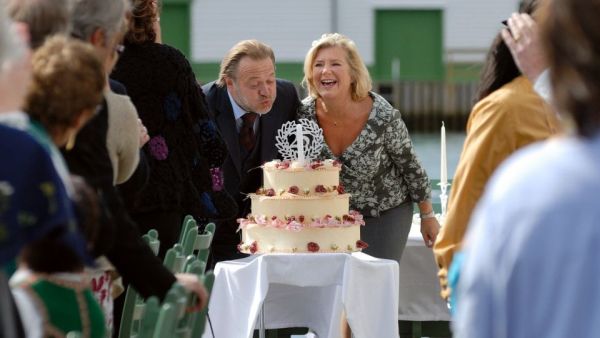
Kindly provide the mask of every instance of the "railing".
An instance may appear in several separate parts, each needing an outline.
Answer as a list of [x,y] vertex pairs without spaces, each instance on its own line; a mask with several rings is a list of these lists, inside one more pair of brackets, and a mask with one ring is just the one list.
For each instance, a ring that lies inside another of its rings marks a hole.
[[474,102],[477,84],[473,81],[452,83],[437,81],[397,81],[395,82],[380,82],[375,84],[374,90],[388,100],[392,105],[400,110],[404,119],[410,130],[415,131],[426,131],[437,130],[443,120],[449,130],[464,130],[465,124]]

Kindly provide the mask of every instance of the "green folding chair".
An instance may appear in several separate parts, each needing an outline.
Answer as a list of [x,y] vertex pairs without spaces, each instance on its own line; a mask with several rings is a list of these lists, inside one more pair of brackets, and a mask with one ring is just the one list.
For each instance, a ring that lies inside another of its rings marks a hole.
[[[208,306],[206,308],[200,311],[197,317],[192,326],[192,337],[201,337],[205,331],[207,319],[208,311]],[[211,294],[215,279],[215,276],[212,271],[208,271],[210,272],[205,273],[203,277],[203,283],[208,294],[208,302],[210,299],[210,294]]]
[[176,273],[184,272],[184,268],[186,263],[186,256],[183,252],[183,246],[178,243],[171,248],[167,250],[163,263],[164,266],[168,268],[171,272]]
[[160,305],[157,297],[152,296],[147,299],[145,305],[144,311],[140,323],[140,327],[138,337],[143,338],[152,337],[156,328],[156,324],[159,316],[160,309]]
[[[126,291],[125,298],[118,337],[123,338],[148,337],[140,335],[141,329],[141,320],[143,315],[144,315],[147,303],[143,299],[132,286],[128,286]],[[158,239],[158,232],[152,228],[148,233],[143,235],[142,238],[150,247],[155,254],[158,254],[160,243]]]
[[159,312],[153,336],[154,338],[173,337],[190,338],[189,330],[180,330],[180,320],[183,319],[186,312],[186,308],[189,296],[186,290],[180,285],[180,284],[175,283],[168,292],[162,305]]

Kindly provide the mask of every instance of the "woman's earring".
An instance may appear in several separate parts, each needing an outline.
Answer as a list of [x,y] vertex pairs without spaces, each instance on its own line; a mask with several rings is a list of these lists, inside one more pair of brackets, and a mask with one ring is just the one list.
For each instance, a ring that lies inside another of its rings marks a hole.
[[76,138],[76,133],[72,133],[69,137],[66,144],[65,149],[68,151],[72,150],[75,144]]

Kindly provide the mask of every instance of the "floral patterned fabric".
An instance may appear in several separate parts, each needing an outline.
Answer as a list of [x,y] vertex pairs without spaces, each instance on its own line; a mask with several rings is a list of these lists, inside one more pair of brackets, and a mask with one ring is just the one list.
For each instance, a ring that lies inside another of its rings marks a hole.
[[139,44],[128,44],[126,50],[120,57],[111,77],[125,85],[128,93],[148,131],[150,139],[144,149],[149,156],[150,178],[133,207],[132,214],[175,210],[184,214],[190,214],[203,222],[233,218],[237,212],[235,201],[222,189],[223,183],[221,167],[227,155],[227,148],[215,125],[210,119],[204,96],[189,63],[180,51],[170,46],[149,42]]
[[63,184],[46,149],[32,137],[25,132],[0,125],[0,155],[5,161],[0,167],[0,267],[13,259],[24,245],[40,238],[50,231],[60,227],[66,228],[65,234],[61,237],[65,243],[82,256],[85,249],[85,243],[77,231],[75,220],[75,215]]
[[[336,159],[342,163],[342,168],[340,180],[345,187],[346,191],[352,195],[350,202],[352,209],[359,211],[365,216],[374,217],[379,217],[380,212],[393,208],[408,200],[420,202],[430,199],[430,182],[414,151],[408,131],[399,111],[391,106],[384,98],[377,94],[371,92],[373,107],[369,117],[362,131],[350,146],[338,157],[334,155],[325,142],[320,155],[320,159]],[[309,97],[303,100],[297,119],[305,118],[317,122],[314,98]]]

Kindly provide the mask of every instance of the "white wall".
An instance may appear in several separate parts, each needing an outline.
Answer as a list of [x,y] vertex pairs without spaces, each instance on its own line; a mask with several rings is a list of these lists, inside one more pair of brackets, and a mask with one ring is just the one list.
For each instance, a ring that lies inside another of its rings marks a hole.
[[[445,15],[444,33],[445,49],[450,62],[455,61],[478,61],[483,60],[488,49],[493,39],[502,27],[501,21],[509,17],[512,12],[516,11],[519,0],[449,0]],[[479,53],[465,52],[456,52],[465,49],[474,50],[479,50]]]
[[315,0],[304,0],[300,1],[282,0],[196,0],[192,7],[192,60],[199,62],[219,62],[227,51],[238,41],[246,39],[258,39],[270,45],[274,49],[277,61],[290,62],[302,61],[312,41],[331,29],[331,17],[329,1]]
[[228,49],[240,40],[254,38],[265,42],[273,47],[278,61],[287,62],[303,62],[304,57],[312,42],[325,33],[335,29],[353,39],[357,44],[366,63],[371,64],[374,59],[374,9],[421,9],[436,8],[444,11],[444,46],[448,61],[481,61],[493,38],[501,27],[501,21],[508,17],[515,9],[519,0],[337,0],[338,13],[336,28],[332,18],[331,5],[333,0],[195,0],[192,7],[192,59],[197,62],[219,62]]

